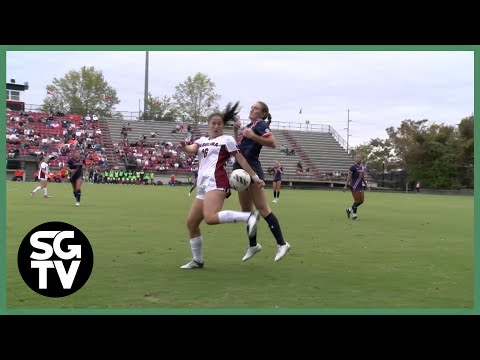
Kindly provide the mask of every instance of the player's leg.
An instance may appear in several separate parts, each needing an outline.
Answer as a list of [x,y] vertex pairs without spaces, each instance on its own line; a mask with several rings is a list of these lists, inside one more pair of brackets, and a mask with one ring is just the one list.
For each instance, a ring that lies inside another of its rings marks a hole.
[[351,208],[352,210],[352,220],[358,220],[357,211],[358,207],[363,203],[363,191],[361,190],[357,190],[359,191],[353,191],[352,193],[354,200],[354,202]]
[[47,189],[48,183],[46,180],[43,185],[42,183],[42,189],[44,194],[44,198],[50,198],[50,195],[49,197]]
[[44,188],[45,185],[46,187],[46,181],[42,180],[39,180],[39,186],[37,186],[34,190],[33,189],[30,193],[32,197],[33,197],[36,192]]
[[276,202],[280,201],[279,200],[281,185],[281,180],[279,180],[278,182],[277,180],[276,188],[277,186],[276,197]]
[[82,175],[75,180],[75,188],[76,206],[80,206],[81,196],[81,190],[83,179]]
[[275,262],[281,259],[287,252],[290,248],[290,245],[284,240],[280,225],[278,219],[269,207],[266,195],[264,188],[259,189],[255,186],[250,186],[249,190],[252,194],[253,201],[260,214],[265,220],[277,243],[277,253],[275,258]]
[[190,246],[192,254],[192,261],[180,267],[186,269],[190,269],[203,268],[204,263],[202,251],[202,238],[200,230],[200,224],[203,219],[203,196],[197,196],[197,197],[192,204],[189,212],[187,218],[187,227],[189,231],[190,242]]
[[247,222],[252,214],[251,212],[244,212],[228,210],[221,210],[225,199],[227,194],[225,191],[218,189],[209,191],[205,194],[204,207],[204,217],[206,224],[211,225],[225,223]]

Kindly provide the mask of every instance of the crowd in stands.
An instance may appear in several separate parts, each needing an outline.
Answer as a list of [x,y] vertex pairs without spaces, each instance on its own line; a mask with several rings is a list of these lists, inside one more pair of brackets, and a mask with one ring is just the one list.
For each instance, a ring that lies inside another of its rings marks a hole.
[[[194,168],[198,167],[198,157],[195,155],[190,155],[179,149],[177,144],[174,144],[170,141],[158,139],[156,131],[151,131],[150,137],[142,133],[138,139],[130,139],[128,135],[132,130],[129,122],[123,125],[121,132],[121,138],[119,142],[113,144],[116,159],[127,165],[135,166],[138,168],[142,168],[159,172],[166,171],[190,172]],[[194,140],[194,132],[189,124],[186,128],[184,124],[177,124],[172,133],[179,133],[184,135],[184,140],[188,143]]]
[[13,159],[21,155],[31,156],[38,159],[46,155],[54,155],[50,165],[53,168],[62,168],[75,149],[80,149],[83,155],[92,166],[103,168],[109,166],[102,140],[102,135],[96,115],[66,115],[60,112],[40,113],[41,112],[7,111],[6,138],[8,159]]

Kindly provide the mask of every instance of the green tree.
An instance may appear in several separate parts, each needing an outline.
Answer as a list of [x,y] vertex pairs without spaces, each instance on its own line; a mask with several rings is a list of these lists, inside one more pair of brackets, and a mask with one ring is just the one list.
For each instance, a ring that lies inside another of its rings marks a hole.
[[142,114],[142,119],[152,119],[158,121],[168,121],[173,122],[181,116],[178,108],[171,98],[167,96],[161,97],[163,98],[153,97],[149,92],[147,102],[147,112]]
[[205,121],[209,114],[218,109],[217,101],[222,97],[214,92],[215,86],[214,82],[205,74],[201,73],[198,73],[193,76],[189,76],[184,82],[175,87],[176,92],[173,96],[181,113],[195,123]]
[[353,149],[353,156],[358,153],[362,153],[364,156],[364,162],[367,166],[369,171],[372,171],[376,173],[380,173],[384,171],[389,171],[390,169],[398,167],[397,159],[393,154],[393,150],[391,144],[389,140],[384,140],[377,138],[372,140],[368,143],[359,145]]
[[473,172],[474,168],[474,117],[470,116],[461,120],[459,124],[457,144],[458,152],[458,156],[456,160],[459,166],[457,179],[461,187],[473,188],[474,184]]
[[111,116],[113,107],[120,102],[117,96],[116,90],[111,87],[105,80],[101,71],[97,70],[93,67],[88,67],[84,66],[78,71],[73,70],[67,73],[64,77],[59,79],[54,78],[51,84],[47,85],[47,91],[54,95],[44,99],[42,109],[44,111],[60,111],[82,115],[91,114],[96,114],[102,116]]

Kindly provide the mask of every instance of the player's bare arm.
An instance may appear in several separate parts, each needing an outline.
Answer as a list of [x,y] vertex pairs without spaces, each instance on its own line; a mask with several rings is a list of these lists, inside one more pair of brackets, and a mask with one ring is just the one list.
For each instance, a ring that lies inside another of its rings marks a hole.
[[261,144],[261,145],[269,147],[275,149],[276,147],[275,139],[274,135],[270,133],[270,135],[268,136],[259,136],[250,128],[244,128],[243,131],[243,136],[247,138],[249,138]]

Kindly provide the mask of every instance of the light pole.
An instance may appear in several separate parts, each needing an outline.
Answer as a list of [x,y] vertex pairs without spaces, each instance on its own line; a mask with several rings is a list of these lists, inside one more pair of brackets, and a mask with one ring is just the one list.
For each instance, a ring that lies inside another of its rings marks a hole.
[[351,136],[349,132],[349,125],[352,120],[350,120],[349,115],[349,110],[347,110],[347,128],[344,128],[344,130],[347,130],[347,140],[346,138],[347,144],[347,155],[349,152],[349,137]]
[[144,99],[144,112],[145,114],[148,110],[148,80],[149,60],[149,51],[146,51],[145,66],[145,80]]

